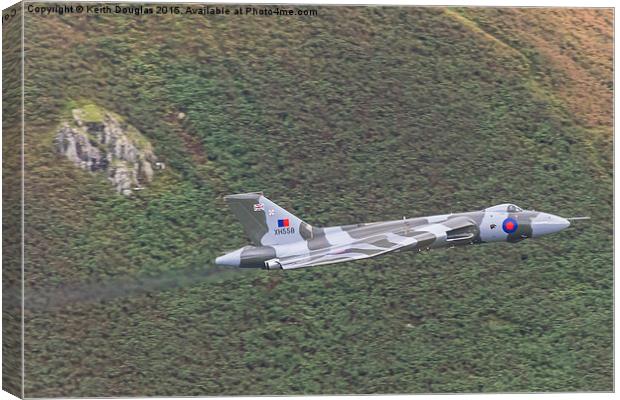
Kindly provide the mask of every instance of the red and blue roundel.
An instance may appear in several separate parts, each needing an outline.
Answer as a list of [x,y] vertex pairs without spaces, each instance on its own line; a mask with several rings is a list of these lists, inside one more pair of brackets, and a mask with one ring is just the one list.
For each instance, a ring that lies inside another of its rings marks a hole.
[[512,218],[508,218],[503,221],[502,227],[504,231],[504,232],[509,233],[507,234],[514,233],[518,228],[518,224],[516,220]]

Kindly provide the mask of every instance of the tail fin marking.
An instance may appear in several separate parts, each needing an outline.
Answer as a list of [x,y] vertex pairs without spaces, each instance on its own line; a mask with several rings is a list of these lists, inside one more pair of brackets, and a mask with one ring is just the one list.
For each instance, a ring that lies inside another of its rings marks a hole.
[[276,204],[264,196],[262,192],[254,192],[252,193],[238,194],[226,196],[224,198],[236,217],[242,225],[246,234],[254,245],[259,246],[264,246],[285,244],[307,239],[309,234],[311,235],[312,227],[291,213]]

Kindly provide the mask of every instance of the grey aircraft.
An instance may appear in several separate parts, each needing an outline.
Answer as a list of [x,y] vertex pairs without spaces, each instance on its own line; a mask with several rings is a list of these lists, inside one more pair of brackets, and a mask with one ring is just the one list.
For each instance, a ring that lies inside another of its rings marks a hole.
[[570,225],[569,219],[584,219],[588,217],[565,218],[542,212],[524,210],[513,204],[501,204],[483,210],[360,224],[318,228],[310,225],[266,198],[261,192],[225,196],[225,200],[242,225],[252,244],[241,248],[216,258],[216,264],[243,268],[292,269],[350,261],[374,257],[387,253],[409,251],[419,252],[432,249],[493,242],[518,242],[527,238],[534,238],[561,231]]

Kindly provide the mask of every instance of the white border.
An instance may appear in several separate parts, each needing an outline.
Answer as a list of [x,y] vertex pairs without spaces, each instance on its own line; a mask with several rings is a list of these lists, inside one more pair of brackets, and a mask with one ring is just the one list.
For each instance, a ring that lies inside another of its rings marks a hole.
[[[244,1],[226,0],[218,0],[210,3],[222,4],[227,3],[233,4],[242,3],[265,4],[297,4],[318,5],[322,4],[343,5],[377,5],[442,6],[450,5],[459,6],[546,7],[615,7],[615,2],[598,0],[587,1],[567,0],[562,2],[550,0],[526,0],[518,1],[510,0],[501,2],[490,0],[463,0],[450,2],[433,0],[422,1],[408,0],[378,0],[371,2],[367,1],[343,0],[326,0],[322,1],[306,0],[273,1],[263,0]],[[405,399],[422,400],[442,398],[457,398],[463,400],[486,399],[498,398],[512,400],[542,398],[551,400],[609,399],[618,397],[613,393],[554,393],[552,394],[481,394],[447,395],[385,395],[363,396],[354,395],[350,396],[303,396],[307,400],[318,400],[326,397],[342,399],[358,400],[367,399]],[[23,108],[24,104],[23,92],[24,84],[23,70],[25,66],[24,58],[22,54],[22,194],[22,293],[24,293],[24,230],[24,132],[25,124]],[[618,288],[615,284],[615,253],[619,239],[614,234],[614,345],[620,336],[615,328],[615,319],[617,311],[615,307],[615,300]],[[25,378],[24,350],[24,296],[22,297],[22,389]],[[267,397],[234,397],[239,400],[259,399],[270,399],[277,400],[298,398],[302,396],[271,396]],[[617,197],[617,176],[614,172],[614,222],[618,217]],[[185,3],[198,1],[151,0],[137,2],[144,3]],[[17,2],[8,0],[0,0],[0,5],[2,9],[8,8]],[[0,391],[0,400],[14,399],[15,397],[4,391]],[[614,388],[619,376],[618,368],[615,368],[615,344],[614,346]],[[618,153],[618,142],[614,139],[614,171]],[[614,116],[617,112],[616,94],[614,91]],[[614,67],[614,88],[618,76]],[[614,61],[619,53],[614,45]],[[24,44],[24,39],[22,30],[22,49]],[[617,122],[614,118],[614,133]],[[24,13],[22,8],[22,26]],[[169,397],[160,397],[164,399],[173,399]],[[614,25],[614,41],[616,32]],[[209,397],[213,398],[227,398],[225,397]],[[0,363],[0,377],[2,367]],[[0,195],[2,190],[0,186]]]

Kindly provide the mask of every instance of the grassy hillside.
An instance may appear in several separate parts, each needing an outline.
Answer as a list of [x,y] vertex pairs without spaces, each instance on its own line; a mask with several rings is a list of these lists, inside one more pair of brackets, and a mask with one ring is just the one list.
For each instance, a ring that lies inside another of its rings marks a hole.
[[[72,396],[537,391],[612,390],[612,14],[611,10],[547,10],[325,7],[314,17],[223,17],[84,15],[27,17],[26,46],[26,232],[26,396]],[[221,198],[225,194],[258,190],[314,225],[322,226],[482,208],[505,201],[565,216],[588,215],[593,219],[553,237],[511,245],[501,244],[413,255],[405,254],[334,266],[292,271],[213,273],[213,257],[247,243]],[[118,196],[102,176],[85,172],[53,152],[54,131],[73,102],[91,103],[117,113],[146,136],[168,168],[146,189],[131,197]]]

